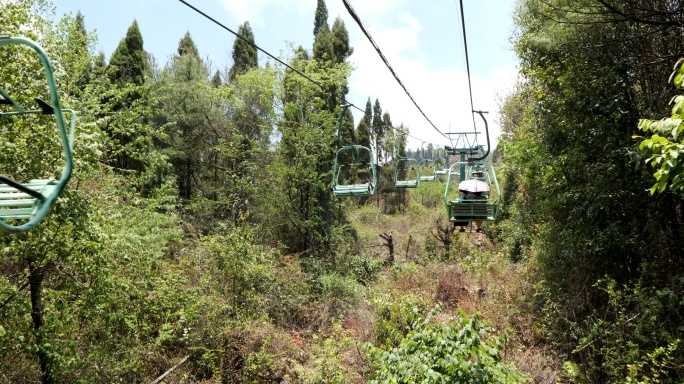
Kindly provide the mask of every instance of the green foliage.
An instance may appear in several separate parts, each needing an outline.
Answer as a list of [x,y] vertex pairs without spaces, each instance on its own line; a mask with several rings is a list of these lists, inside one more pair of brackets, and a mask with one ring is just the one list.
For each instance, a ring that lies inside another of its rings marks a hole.
[[401,341],[413,328],[416,319],[424,315],[427,311],[429,304],[425,299],[414,295],[408,295],[396,300],[379,300],[374,303],[377,311],[375,344],[387,349],[398,347]]
[[669,288],[657,289],[640,284],[620,285],[613,279],[607,278],[599,281],[596,286],[607,295],[608,301],[605,313],[601,316],[596,315],[588,318],[591,323],[591,330],[579,343],[574,351],[602,355],[603,362],[599,368],[610,379],[605,381],[615,382],[654,383],[679,381],[684,373],[682,361],[684,354],[680,347],[681,337],[681,323],[674,319],[679,318],[684,310],[684,304],[681,286],[684,279],[680,278],[674,289]]
[[135,19],[128,29],[126,35],[120,42],[109,61],[107,68],[107,74],[111,82],[121,87],[132,85],[142,86],[145,82],[145,75],[147,68],[147,54],[144,50],[143,45],[143,39]]
[[357,126],[355,135],[356,139],[356,144],[368,147],[370,148],[371,140],[372,109],[371,104],[370,98],[369,98],[366,105],[364,115]]
[[204,236],[199,245],[199,252],[200,258],[211,262],[210,274],[215,279],[212,285],[230,304],[231,308],[229,314],[236,319],[241,319],[258,316],[262,305],[259,294],[267,291],[272,283],[272,274],[275,267],[275,258],[272,252],[268,252],[254,245],[253,235],[250,230],[239,227],[224,235]]
[[180,56],[187,55],[191,55],[199,59],[200,55],[197,47],[189,32],[187,32],[180,41],[177,51],[177,55]]
[[314,25],[313,34],[315,38],[324,26],[328,26],[327,22],[328,16],[328,12],[325,0],[317,0],[317,5],[315,13]]
[[334,38],[326,22],[322,26],[320,31],[316,35],[313,46],[313,58],[320,61],[333,61],[335,57],[333,38]]
[[296,370],[297,377],[301,382],[315,384],[345,384],[358,382],[359,378],[357,374],[351,371],[342,362],[344,353],[349,349],[357,346],[356,340],[354,340],[352,332],[342,329],[340,322],[337,322],[333,325],[331,334],[327,337],[314,337],[313,341],[315,344],[312,349],[316,356],[310,370],[303,367]]
[[[668,189],[673,192],[684,190],[684,172],[678,156],[684,152],[684,136],[682,132],[684,128],[684,95],[678,95],[671,99],[672,108],[671,117],[656,121],[642,118],[639,122],[639,129],[652,135],[648,138],[644,138],[639,145],[639,150],[649,152],[650,156],[645,162],[657,170],[653,175],[656,181],[650,190],[651,195],[657,192],[661,193]],[[679,60],[675,66],[675,70],[670,78],[677,89],[684,88],[684,60]],[[637,139],[641,136],[633,136]]]
[[232,81],[238,76],[258,67],[258,63],[257,50],[254,44],[255,44],[254,34],[248,21],[246,21],[239,26],[237,33],[245,39],[236,38],[234,42],[232,54],[233,64],[230,69],[228,75],[229,80]]
[[[512,221],[502,227],[502,233],[511,227],[507,247],[513,260],[526,256],[536,272],[535,293],[531,302],[537,322],[536,333],[560,352],[564,359],[576,363],[588,382],[621,382],[626,376],[620,355],[632,358],[671,344],[678,336],[677,328],[681,322],[672,312],[658,321],[672,325],[663,330],[655,324],[644,324],[645,328],[670,334],[654,346],[648,338],[611,338],[608,345],[598,341],[585,348],[576,348],[613,306],[595,282],[606,277],[628,286],[637,282],[651,293],[666,289],[676,291],[675,277],[682,274],[682,215],[671,208],[683,202],[677,194],[660,194],[649,199],[644,193],[653,183],[643,166],[644,155],[635,150],[631,137],[637,129],[638,116],[661,113],[662,94],[668,94],[667,83],[655,81],[671,71],[663,62],[656,64],[644,52],[651,50],[665,56],[679,54],[679,48],[669,39],[678,33],[668,28],[662,29],[645,22],[627,22],[604,2],[580,2],[526,0],[519,2],[516,14],[515,50],[521,60],[523,80],[504,108],[505,133],[502,144],[504,191],[503,217]],[[659,9],[656,1],[643,1],[638,8]],[[658,127],[673,129],[671,119]],[[676,174],[668,173],[670,183]]]
[[[354,49],[350,46],[348,32],[342,19],[338,16],[335,20],[331,29],[334,58],[336,63],[342,63],[353,54]],[[343,94],[347,94],[346,90]]]
[[369,357],[373,362],[376,374],[371,383],[494,383],[520,383],[528,380],[516,371],[513,365],[502,361],[502,355],[506,339],[505,336],[495,336],[492,328],[480,319],[478,315],[470,317],[461,312],[455,322],[431,324],[431,320],[440,311],[438,306],[425,317],[412,312],[407,316],[412,328],[400,341],[398,347],[390,349],[377,348],[367,344]]

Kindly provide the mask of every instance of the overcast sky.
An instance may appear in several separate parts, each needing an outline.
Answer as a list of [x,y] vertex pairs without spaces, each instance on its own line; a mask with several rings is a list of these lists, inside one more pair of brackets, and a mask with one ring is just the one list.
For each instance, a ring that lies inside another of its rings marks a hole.
[[[458,0],[349,0],[409,91],[430,119],[441,131],[472,131],[474,126],[471,114]],[[177,0],[53,0],[59,17],[64,13],[81,11],[85,17],[86,29],[98,31],[98,48],[109,58],[133,21],[137,20],[143,36],[145,50],[153,54],[161,66],[176,50],[179,41],[188,30],[197,45],[202,57],[209,58],[216,68],[227,68],[232,64],[231,53],[234,36],[204,18]],[[511,49],[510,37],[513,31],[512,17],[515,0],[463,0],[473,90],[474,108],[489,111],[490,132],[493,140],[498,136],[497,99],[506,94],[514,82],[517,71],[517,60]],[[403,123],[410,128],[411,135],[436,144],[449,144],[427,122],[405,94],[344,7],[342,0],[327,0],[330,26],[339,15],[346,25],[354,51],[349,61],[357,68],[350,77],[349,101],[363,109],[369,96],[372,103],[378,98],[383,110],[389,112],[395,125]],[[254,32],[256,44],[277,56],[288,47],[287,41],[311,49],[313,42],[313,22],[317,0],[186,0],[193,5],[235,31],[242,22],[248,20]],[[268,57],[260,52],[260,63],[265,63]],[[354,111],[357,124],[362,112]],[[484,128],[478,119],[478,129]],[[420,145],[414,141],[411,147]]]

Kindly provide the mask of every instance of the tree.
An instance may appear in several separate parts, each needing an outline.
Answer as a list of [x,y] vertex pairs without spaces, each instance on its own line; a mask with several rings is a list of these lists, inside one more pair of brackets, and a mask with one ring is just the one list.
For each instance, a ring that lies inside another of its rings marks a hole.
[[382,110],[378,99],[376,98],[373,110],[373,115],[371,123],[371,142],[373,143],[376,154],[376,161],[379,165],[382,161],[383,157],[382,143],[384,142],[384,135],[385,135],[382,117]]
[[[520,29],[515,44],[525,78],[510,106],[510,123],[515,125],[501,145],[505,161],[503,179],[514,181],[505,187],[514,201],[509,210],[514,234],[506,239],[513,260],[532,253],[539,268],[538,306],[548,319],[545,328],[553,343],[571,359],[581,362],[590,382],[625,382],[624,366],[669,346],[678,338],[677,333],[660,331],[683,325],[678,313],[657,310],[664,304],[635,299],[636,292],[671,291],[680,293],[675,277],[682,273],[684,219],[681,213],[665,207],[678,206],[684,202],[680,196],[665,194],[646,199],[644,193],[652,183],[640,164],[645,158],[635,150],[631,136],[636,132],[638,116],[662,115],[662,106],[657,103],[668,95],[667,87],[654,80],[666,78],[671,71],[661,58],[682,55],[682,47],[674,42],[677,28],[621,15],[633,1],[623,3],[614,11],[617,1],[595,0],[580,2],[526,0],[520,3],[516,19]],[[653,10],[671,12],[674,3],[644,0],[633,11]],[[678,367],[657,373],[663,381],[677,381],[682,374]],[[633,318],[638,330],[616,331],[624,318]],[[615,289],[605,288],[604,281],[616,281]],[[650,320],[642,316],[644,312],[658,313]]]
[[372,110],[370,98],[368,98],[364,113],[364,115],[357,126],[355,136],[356,136],[357,144],[371,148],[371,134]]
[[[331,194],[330,187],[336,139],[335,132],[340,109],[331,112],[317,85],[293,73],[288,68],[283,75],[280,98],[284,106],[282,119],[277,125],[280,138],[276,148],[277,157],[269,168],[275,177],[275,183],[266,199],[273,212],[264,214],[272,223],[275,241],[287,247],[288,252],[300,252],[322,259],[333,257],[332,248],[335,240],[333,227],[339,216]],[[314,59],[308,59],[301,47],[296,50],[289,64],[327,87],[335,86],[348,76],[349,67],[333,67]]]
[[[80,128],[79,145],[84,157],[77,163],[84,168],[74,173],[67,188],[58,199],[45,220],[28,232],[0,236],[2,272],[0,279],[0,308],[2,319],[0,326],[0,357],[3,378],[11,382],[39,381],[47,384],[68,381],[63,379],[66,365],[79,358],[70,346],[72,340],[65,340],[58,307],[53,300],[64,287],[55,287],[54,281],[62,275],[58,267],[76,258],[93,256],[98,246],[92,235],[90,203],[77,186],[93,164],[88,161],[90,152],[99,150],[98,133],[89,125]],[[3,20],[3,34],[28,37],[40,45],[48,54],[55,73],[61,104],[78,110],[78,101],[75,97],[81,94],[84,78],[80,76],[89,68],[92,60],[88,48],[92,43],[87,34],[82,34],[82,18],[65,17],[56,24],[52,22],[43,2],[17,1],[0,6],[0,16]],[[46,114],[29,119],[21,115],[2,117],[0,127],[5,148],[0,159],[0,172],[18,180],[40,179],[60,174],[63,161],[62,148],[57,144],[55,116]],[[44,69],[33,50],[5,46],[0,51],[0,60],[3,64],[0,83],[9,96],[26,107],[26,102],[36,96],[45,94],[48,87]],[[73,42],[75,46],[66,46],[65,41]],[[76,73],[67,73],[64,69],[73,69]]]
[[356,143],[356,139],[354,129],[354,122],[353,115],[350,109],[347,110],[343,119],[341,131],[341,135],[343,142],[348,143]]
[[394,136],[394,129],[389,112],[386,110],[382,116],[382,129],[385,134],[383,142],[380,144],[383,150],[384,158],[384,162],[389,161],[390,156],[394,156],[394,148],[396,144]]
[[333,37],[327,24],[327,23],[323,25],[318,33],[315,37],[313,47],[313,55],[314,59],[321,61],[327,61],[331,62],[335,59],[335,54],[333,42]]
[[216,71],[213,76],[211,82],[212,85],[216,88],[217,88],[223,84],[223,83],[220,72],[218,71]]
[[120,42],[110,60],[107,69],[107,74],[112,83],[121,87],[129,85],[143,85],[145,81],[145,74],[147,69],[146,60],[147,55],[143,48],[143,39],[136,20],[135,19],[128,29],[126,35]]
[[[658,170],[653,174],[656,181],[650,190],[650,194],[661,193],[666,191],[679,192],[684,190],[684,170],[679,159],[679,154],[684,152],[684,115],[684,96],[679,95],[672,98],[673,107],[671,116],[657,121],[642,118],[639,123],[639,128],[643,131],[653,135],[648,138],[644,138],[640,145],[640,150],[650,152],[650,157],[645,161]],[[675,71],[670,78],[678,90],[684,88],[684,67],[680,58],[675,67]]]
[[85,28],[84,17],[79,11],[74,19],[65,18],[61,21],[71,23],[63,27],[66,31],[66,35],[63,39],[67,42],[66,47],[58,61],[64,68],[65,75],[63,90],[69,94],[77,98],[81,98],[84,90],[89,81],[92,74],[92,61],[90,58],[90,52],[93,38],[89,36]]
[[254,68],[258,68],[258,61],[257,52],[254,35],[248,21],[246,21],[238,27],[238,35],[242,36],[244,39],[237,37],[234,42],[232,54],[233,64],[229,71],[228,76],[229,80],[231,81],[235,80],[236,76],[241,75]]
[[195,56],[193,57],[199,58],[199,52],[197,47],[188,30],[180,42],[177,51],[178,56],[182,56],[188,54]]
[[327,20],[328,18],[328,12],[325,0],[317,0],[317,5],[315,13],[314,25],[313,34],[315,38],[319,33],[325,26],[329,28]]
[[332,35],[332,46],[334,54],[334,59],[336,63],[343,63],[351,56],[354,50],[350,45],[348,32],[342,19],[338,16],[335,20],[331,31]]

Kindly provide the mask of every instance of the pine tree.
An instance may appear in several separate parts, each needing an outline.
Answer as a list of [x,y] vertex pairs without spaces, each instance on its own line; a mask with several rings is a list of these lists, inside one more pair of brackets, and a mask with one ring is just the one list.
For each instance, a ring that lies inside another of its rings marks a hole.
[[246,21],[238,28],[238,34],[246,39],[247,41],[237,37],[233,46],[232,56],[233,60],[233,66],[230,68],[228,76],[230,81],[233,81],[237,75],[240,75],[245,73],[251,69],[259,67],[258,66],[257,48],[253,45],[255,41],[254,35],[248,21]]
[[121,41],[110,59],[107,69],[107,73],[112,83],[122,86],[131,85],[143,85],[147,66],[146,58],[147,54],[143,48],[143,39],[138,26],[137,21],[134,20],[127,32],[125,37]]
[[327,20],[328,18],[328,12],[325,0],[317,0],[317,7],[315,13],[314,27],[313,34],[315,38],[325,25],[329,29]]
[[65,76],[64,77],[66,85],[65,91],[76,98],[80,98],[92,75],[92,60],[89,47],[91,41],[85,28],[84,17],[79,11],[76,17],[68,28],[66,39],[65,49],[59,59],[60,64],[64,67]]
[[328,26],[326,22],[322,27],[319,32],[315,37],[313,47],[313,58],[320,61],[332,61],[335,55],[334,48],[333,40],[333,36],[330,31]]
[[355,143],[356,139],[354,129],[354,122],[353,115],[350,109],[347,110],[343,118],[341,130],[341,135],[343,142],[348,143]]
[[354,50],[350,45],[348,32],[345,26],[344,21],[338,16],[335,20],[331,31],[332,37],[332,43],[334,55],[334,59],[336,63],[340,63],[345,62],[346,59],[351,56]]
[[384,160],[386,163],[389,159],[389,156],[393,153],[396,145],[393,127],[391,119],[389,112],[386,111],[382,117],[382,127],[384,134],[384,139],[382,143],[382,147],[384,155]]
[[191,54],[199,59],[199,52],[197,47],[190,35],[189,30],[180,41],[177,51],[179,57],[187,54]]
[[101,51],[94,57],[93,62],[93,77],[97,77],[105,75],[107,66],[106,62],[105,53]]
[[376,153],[376,159],[378,164],[381,163],[382,158],[382,145],[384,138],[384,134],[382,116],[382,110],[378,99],[376,98],[373,110],[373,115],[371,125],[371,131],[372,143],[374,144]]
[[213,76],[211,80],[211,83],[213,87],[217,88],[223,84],[223,83],[220,72],[217,70]]
[[363,117],[359,123],[356,129],[356,136],[357,144],[368,147],[370,147],[370,131],[372,119],[372,110],[370,98],[368,98],[366,106]]

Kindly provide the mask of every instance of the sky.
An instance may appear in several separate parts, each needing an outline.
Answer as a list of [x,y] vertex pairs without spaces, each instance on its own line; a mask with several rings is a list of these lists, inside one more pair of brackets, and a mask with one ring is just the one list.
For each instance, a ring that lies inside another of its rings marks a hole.
[[[458,0],[349,0],[373,38],[420,107],[441,132],[460,132],[473,130],[466,66]],[[177,0],[53,0],[57,19],[66,13],[83,13],[87,30],[96,30],[98,37],[97,51],[104,52],[108,61],[133,20],[137,20],[144,42],[144,48],[163,66],[176,51],[180,39],[189,31],[201,54],[219,70],[232,66],[231,52],[235,37]],[[493,150],[500,131],[497,121],[500,101],[513,88],[517,73],[517,61],[509,38],[514,31],[513,16],[515,0],[463,0],[474,109],[487,111]],[[409,128],[411,135],[423,141],[437,145],[449,145],[448,141],[424,118],[395,80],[358,26],[349,15],[341,0],[326,0],[330,27],[338,15],[345,22],[354,52],[349,60],[355,68],[349,79],[348,101],[363,109],[369,97],[373,105],[378,98],[383,112],[389,112],[395,127],[402,123]],[[313,44],[313,28],[316,0],[186,0],[235,32],[243,21],[249,21],[257,45],[275,56],[287,53],[290,46],[301,45],[310,51]],[[270,59],[260,51],[259,60],[262,65]],[[420,141],[409,139],[411,149],[420,146]],[[357,124],[363,114],[352,110]],[[477,116],[477,130],[483,130],[484,126]],[[480,143],[485,144],[484,135],[480,135]]]

